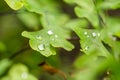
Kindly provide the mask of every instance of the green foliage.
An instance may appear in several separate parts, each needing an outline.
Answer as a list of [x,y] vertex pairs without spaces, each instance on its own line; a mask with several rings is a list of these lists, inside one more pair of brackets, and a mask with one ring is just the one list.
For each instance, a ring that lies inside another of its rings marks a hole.
[[9,61],[9,59],[4,59],[0,61],[0,76],[7,70],[12,63],[13,62]]
[[[80,69],[80,71],[76,72],[74,75],[75,80],[96,80],[98,75],[102,74],[102,71],[103,73],[106,69],[108,70],[109,68],[112,73],[116,72],[116,70],[112,70],[116,67],[118,70],[119,63],[117,66],[116,60],[118,60],[120,59],[117,57],[115,57],[119,55],[120,51],[117,49],[120,47],[119,43],[120,42],[115,39],[120,36],[116,35],[117,34],[119,34],[120,30],[120,28],[117,26],[120,26],[119,21],[120,20],[116,18],[112,18],[108,16],[107,17],[106,19],[105,19],[103,10],[110,9],[114,9],[119,8],[119,2],[118,0],[111,2],[113,1],[104,1],[84,0],[73,0],[73,3],[75,3],[79,6],[75,7],[75,11],[78,17],[83,18],[83,17],[87,19],[91,22],[93,27],[98,28],[96,29],[84,29],[83,25],[77,26],[77,24],[71,29],[75,31],[75,32],[80,38],[80,44],[82,48],[81,51],[83,51],[88,56],[84,55],[82,57],[78,57],[78,58],[75,62],[75,67]],[[119,75],[119,71],[118,74],[114,74],[110,76],[109,76],[108,80],[119,80],[118,75]],[[108,50],[103,44],[103,42],[109,46],[111,47]],[[102,26],[100,22],[100,20],[102,22]],[[112,63],[116,63],[116,65],[114,64]],[[106,77],[103,79],[107,79]],[[99,28],[104,27],[101,29]],[[102,20],[100,19],[101,17],[102,19]],[[103,60],[100,59],[103,58]],[[114,58],[116,59],[115,61]]]
[[25,12],[27,13],[19,14],[18,15],[19,19],[29,28],[34,29],[38,29],[39,23],[39,19],[37,15],[33,13],[31,13]]
[[15,64],[15,66],[14,64],[8,73],[9,74],[1,79],[2,80],[37,80],[34,76],[29,73],[27,67],[25,65],[21,64]]
[[[30,45],[34,50],[39,51],[42,55],[47,56],[47,57],[51,55],[55,55],[56,54],[54,46],[55,47],[61,47],[67,50],[72,50],[74,48],[72,44],[71,45],[68,41],[64,40],[67,38],[67,34],[69,37],[69,34],[64,33],[67,31],[64,31],[61,27],[63,26],[64,20],[65,22],[67,18],[68,17],[63,14],[58,13],[57,9],[54,9],[54,7],[58,7],[51,2],[53,1],[50,1],[51,5],[48,5],[48,4],[47,0],[45,1],[40,1],[41,5],[38,4],[38,2],[29,0],[23,0],[24,5],[27,10],[28,8],[28,12],[29,11],[35,12],[41,15],[42,13],[41,20],[43,27],[45,27],[44,29],[39,31],[40,32],[23,32],[22,35],[26,37],[30,38]],[[59,18],[59,20],[55,20],[58,18]],[[63,20],[62,21],[62,22],[59,21]],[[64,17],[59,17],[62,16]],[[17,3],[16,4],[17,6]],[[57,28],[54,28],[55,27]]]
[[120,1],[118,0],[106,0],[106,1],[101,4],[101,2],[99,6],[99,7],[103,9],[115,9],[120,8]]
[[[28,71],[28,67],[30,68],[32,73],[37,75],[42,76],[42,70],[38,71],[39,69],[37,66],[31,67],[32,64],[36,64],[40,61],[40,62],[44,61],[49,64],[55,67],[58,65],[59,61],[64,61],[63,56],[65,55],[61,54],[63,58],[61,58],[57,56],[60,55],[55,53],[57,53],[63,52],[59,49],[62,48],[68,51],[67,53],[78,46],[72,44],[67,40],[73,40],[71,39],[75,37],[70,34],[73,32],[78,36],[76,37],[81,39],[79,40],[80,46],[80,51],[76,53],[85,53],[77,57],[77,55],[73,63],[71,61],[71,66],[69,67],[74,67],[74,69],[72,75],[67,79],[80,80],[120,80],[119,76],[120,74],[119,68],[120,68],[120,34],[120,20],[118,16],[116,15],[117,17],[109,15],[109,10],[113,10],[112,13],[115,10],[120,9],[120,0],[64,0],[62,1],[52,0],[6,0],[4,1],[9,5],[11,9],[16,10],[17,10],[16,13],[19,13],[15,16],[20,19],[22,23],[18,23],[23,25],[20,26],[25,26],[21,32],[23,37],[25,37],[29,39],[29,44],[31,48],[37,52],[27,51],[26,52],[30,54],[23,54],[20,58],[24,56],[23,60],[29,60],[28,63],[24,62],[26,61],[20,61],[29,65],[26,68],[26,66],[22,64],[17,64],[12,66],[8,72],[7,75],[2,78],[2,80],[22,80],[23,77],[27,79],[24,80],[38,80]],[[0,59],[0,75],[4,75],[11,64],[11,56],[10,59]],[[4,41],[0,40],[0,52],[5,53],[4,57],[8,56],[7,57],[14,54],[7,54],[10,52],[6,50],[9,48],[12,52],[13,47],[10,48],[10,47],[6,48],[8,44],[3,44],[5,40],[10,44],[9,40],[4,39],[2,40]],[[64,12],[61,10],[67,6],[69,6],[74,7],[75,16],[79,17],[74,19],[69,17],[70,15],[74,15],[74,14],[66,12]],[[16,41],[15,43],[23,44],[27,44],[26,41],[22,40],[21,43]],[[61,65],[60,67],[64,69],[69,66],[67,66]],[[43,56],[38,57],[37,53],[38,52],[43,55]],[[20,62],[19,61],[17,56],[18,59],[12,60],[17,62]],[[37,56],[33,56],[29,53],[36,54]],[[23,74],[27,75],[27,77],[25,76],[21,77],[22,73]],[[54,78],[49,78],[52,80],[57,80]],[[77,41],[73,41],[78,45]],[[69,58],[65,56],[65,60]],[[33,71],[35,70],[31,68],[36,68],[37,70]],[[69,5],[63,3],[65,2],[69,4]],[[1,28],[4,32],[4,27],[3,29]],[[20,52],[20,53],[24,53],[25,52]],[[31,58],[26,58],[26,57],[30,57]],[[22,45],[19,46],[22,47]],[[68,71],[69,72],[73,70]],[[7,19],[3,20],[4,21]],[[1,25],[4,26],[6,25]],[[67,69],[66,72],[67,74]],[[48,78],[43,78],[46,79]]]
[[[58,28],[59,29],[56,28],[55,30],[47,29],[42,30],[37,32],[26,32],[26,31],[21,34],[24,36],[30,38],[30,45],[34,50],[38,51],[43,55],[47,57],[51,55],[55,55],[56,54],[54,46],[55,47],[62,47],[67,50],[71,50],[73,47],[71,44],[64,39],[65,38],[64,31]],[[63,33],[61,33],[55,32],[58,30],[61,32]]]
[[82,29],[77,27],[77,29],[76,27],[74,31],[78,34],[78,36],[82,39],[80,40],[81,46],[82,48],[85,53],[89,55],[90,54],[95,53],[100,56],[106,56],[110,54],[106,51],[106,50],[102,44],[100,39],[100,35],[99,31],[95,30],[88,30]]
[[10,7],[15,10],[17,10],[21,8],[22,6],[23,8],[23,5],[22,0],[11,0],[13,1],[9,0],[5,0]]
[[2,52],[6,50],[6,46],[1,42],[0,43],[0,52]]

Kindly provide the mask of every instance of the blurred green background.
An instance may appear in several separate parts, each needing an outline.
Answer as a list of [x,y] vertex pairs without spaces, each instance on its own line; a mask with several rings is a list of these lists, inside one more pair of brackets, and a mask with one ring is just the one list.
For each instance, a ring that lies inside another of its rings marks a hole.
[[[84,54],[81,43],[79,43],[79,36],[82,42],[82,39],[84,43],[89,45],[96,44],[94,39],[92,38],[88,39],[84,38],[83,34],[80,32],[82,32],[86,31],[83,29],[83,30],[79,28],[75,28],[78,30],[74,31],[74,32],[70,30],[71,39],[67,39],[76,47],[71,51],[67,51],[62,48],[56,48],[57,53],[58,54],[53,56],[47,57],[45,57],[38,52],[31,49],[29,45],[29,40],[20,35],[22,34],[21,33],[26,30],[27,31],[38,31],[42,29],[43,29],[42,23],[40,21],[40,15],[33,12],[30,12],[23,8],[18,11],[15,11],[10,8],[4,0],[0,0],[0,80],[64,80],[63,76],[62,76],[58,74],[51,74],[43,69],[41,66],[38,66],[39,63],[45,62],[56,69],[65,72],[63,73],[67,75],[67,80],[120,80],[119,75],[120,77],[120,70],[119,72],[120,64],[120,60],[119,58],[120,54],[119,50],[120,46],[120,41],[119,43],[120,38],[120,34],[119,30],[120,24],[118,24],[120,20],[119,21],[120,15],[120,10],[119,8],[114,10],[109,9],[104,12],[108,14],[104,16],[114,17],[114,19],[107,19],[111,22],[109,22],[109,26],[113,25],[112,27],[104,28],[101,31],[102,38],[109,43],[104,43],[104,48],[103,45],[99,44],[99,40],[98,39],[98,43],[101,47],[92,46],[91,52],[87,52],[92,54],[88,56]],[[55,2],[55,9],[60,9],[60,11],[68,16],[68,20],[72,20],[68,26],[73,27],[74,25],[77,26],[82,26],[83,28],[87,28],[87,31],[88,30],[90,34],[92,32],[91,28],[92,29],[93,27],[91,23],[82,19],[78,20],[78,19],[74,11],[74,6],[75,8],[76,4],[71,4],[72,0],[65,0],[66,2],[68,1],[69,5],[62,0],[46,0],[48,1],[47,5],[51,5],[49,1],[51,1]],[[107,32],[118,34],[114,36],[116,40],[117,41],[113,42],[106,33]],[[111,53],[109,57],[105,58],[105,56],[99,56],[95,54],[97,53],[101,54],[102,53]],[[99,30],[93,28],[93,32],[94,31],[99,32]],[[109,45],[114,44],[112,47]],[[66,18],[62,21],[66,20]],[[100,0],[101,3],[102,0]],[[91,31],[89,31],[90,28]],[[114,32],[117,31],[117,33]],[[94,41],[89,41],[92,40]]]

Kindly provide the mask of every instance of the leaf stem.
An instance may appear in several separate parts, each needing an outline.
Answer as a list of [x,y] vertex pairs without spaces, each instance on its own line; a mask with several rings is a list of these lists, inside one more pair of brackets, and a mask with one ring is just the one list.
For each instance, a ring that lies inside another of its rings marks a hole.
[[30,47],[25,47],[16,52],[8,58],[10,59],[10,60],[14,58],[24,52],[30,49]]

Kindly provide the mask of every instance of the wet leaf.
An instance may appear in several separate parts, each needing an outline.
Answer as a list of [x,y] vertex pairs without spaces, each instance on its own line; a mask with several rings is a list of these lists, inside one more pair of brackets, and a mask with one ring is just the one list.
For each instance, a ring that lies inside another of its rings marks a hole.
[[5,0],[6,2],[12,9],[17,10],[23,7],[24,3],[23,4],[22,0]]
[[[56,54],[55,49],[55,47],[61,47],[67,50],[68,50],[68,51],[73,49],[73,45],[71,44],[67,41],[66,41],[64,36],[61,35],[65,33],[60,33],[65,31],[62,31],[62,29],[56,27],[54,31],[54,29],[50,30],[52,29],[45,29],[35,32],[29,32],[25,31],[21,34],[24,36],[28,38],[30,38],[30,45],[34,50],[38,51],[43,55],[47,57],[51,55],[55,55]],[[57,31],[58,30],[60,31]]]
[[96,54],[100,56],[108,56],[109,54],[109,53],[102,44],[100,39],[101,35],[99,31],[95,30],[81,29],[83,28],[76,27],[74,30],[80,38],[80,43],[82,48],[82,52],[83,50],[86,54],[90,55],[88,54]]

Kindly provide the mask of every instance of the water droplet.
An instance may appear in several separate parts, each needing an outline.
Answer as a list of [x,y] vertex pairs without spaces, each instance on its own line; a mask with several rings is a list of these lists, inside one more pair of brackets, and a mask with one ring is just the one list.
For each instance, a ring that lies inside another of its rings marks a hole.
[[84,32],[84,36],[85,34],[88,39],[90,36],[89,37],[88,32]]
[[54,34],[53,33],[50,29],[47,33],[50,35]]
[[89,46],[86,46],[85,48],[86,52],[89,48]]
[[85,32],[83,33],[86,35],[89,33]]
[[44,44],[40,44],[38,47],[39,50],[44,50],[45,48]]
[[27,79],[28,78],[28,74],[25,72],[21,74],[21,76],[23,79]]
[[110,75],[110,72],[108,71],[105,73],[108,75]]
[[40,36],[36,36],[37,39],[42,40],[42,37]]
[[97,35],[94,31],[92,34],[93,37],[96,37]]
[[96,34],[99,36],[97,37],[100,37],[100,33]]
[[54,38],[52,38],[53,42],[57,37],[58,39],[58,35],[54,35]]
[[55,38],[58,38],[58,35],[55,35]]

